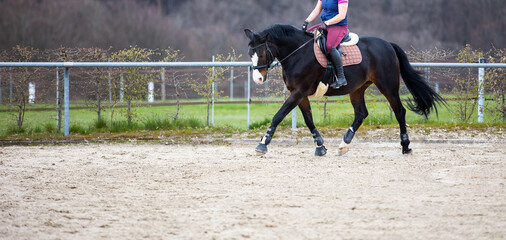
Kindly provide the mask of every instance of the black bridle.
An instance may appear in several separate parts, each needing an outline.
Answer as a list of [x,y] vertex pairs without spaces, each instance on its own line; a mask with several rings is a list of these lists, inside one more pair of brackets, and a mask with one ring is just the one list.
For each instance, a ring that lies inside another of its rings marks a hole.
[[258,69],[267,68],[271,66],[275,59],[275,58],[267,43],[268,42],[264,42],[264,44],[259,45],[255,47],[250,47],[250,50],[253,50],[263,46],[265,46],[266,50],[265,50],[267,54],[267,64],[256,66],[251,67],[254,69]]
[[[253,50],[262,46],[265,46],[267,55],[267,63],[263,65],[255,66],[252,67],[252,69],[258,69],[269,68],[273,63],[275,59],[275,58],[266,41],[264,43],[255,47],[250,47],[250,50]],[[314,40],[312,39],[310,39],[307,41],[292,52],[286,56],[286,57],[279,61],[278,62],[275,66],[279,65],[280,64],[295,53],[306,45],[310,42]]]

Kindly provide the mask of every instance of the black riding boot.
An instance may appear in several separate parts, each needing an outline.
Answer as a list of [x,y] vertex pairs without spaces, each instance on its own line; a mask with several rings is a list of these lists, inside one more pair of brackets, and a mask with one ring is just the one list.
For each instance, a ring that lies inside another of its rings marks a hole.
[[345,77],[344,72],[343,66],[340,54],[338,50],[334,47],[333,46],[330,52],[330,56],[333,64],[334,71],[335,69],[336,80],[330,84],[330,87],[335,88],[339,88],[339,87],[347,85],[347,81]]

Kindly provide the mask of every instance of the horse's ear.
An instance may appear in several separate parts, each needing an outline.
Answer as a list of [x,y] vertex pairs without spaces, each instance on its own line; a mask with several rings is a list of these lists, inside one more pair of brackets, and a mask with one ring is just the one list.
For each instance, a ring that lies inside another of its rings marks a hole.
[[249,29],[244,29],[244,31],[247,37],[251,40],[255,39],[254,38],[254,33]]
[[259,37],[258,41],[262,43],[266,41],[269,35],[269,33],[267,33],[264,35]]

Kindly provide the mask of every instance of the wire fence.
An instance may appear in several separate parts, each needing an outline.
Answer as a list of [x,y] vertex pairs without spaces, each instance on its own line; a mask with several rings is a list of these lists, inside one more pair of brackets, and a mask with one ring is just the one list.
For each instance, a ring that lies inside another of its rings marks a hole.
[[[2,108],[1,111],[15,111],[19,106],[19,94],[23,95],[23,99],[27,98],[28,104],[41,103],[60,106],[63,112],[63,116],[56,117],[64,120],[64,136],[69,135],[71,103],[86,103],[86,106],[80,105],[72,108],[88,108],[97,107],[96,102],[102,101],[102,107],[107,108],[109,103],[114,102],[118,108],[124,106],[125,95],[128,90],[128,81],[134,81],[142,75],[147,75],[146,81],[138,83],[143,91],[129,93],[138,96],[146,102],[145,104],[154,106],[159,105],[184,104],[206,104],[206,101],[195,101],[208,97],[214,106],[218,97],[223,99],[218,103],[242,103],[247,104],[248,108],[247,124],[250,125],[250,104],[257,102],[265,102],[286,94],[279,67],[272,69],[268,81],[263,85],[252,85],[250,80],[251,68],[251,62],[0,62],[0,103],[6,106],[15,106],[10,108]],[[458,75],[461,71],[471,71],[478,83],[479,100],[478,113],[483,113],[483,105],[485,90],[483,85],[486,68],[492,69],[506,68],[506,64],[496,63],[412,63],[412,66],[425,73],[436,91],[450,93],[455,87],[454,75]],[[195,85],[204,85],[210,82],[212,84],[210,88],[212,92],[206,96],[196,90]],[[139,74],[134,78],[127,78],[132,70]],[[451,69],[454,74],[450,74],[437,69]],[[217,75],[217,68],[222,69],[220,77],[212,77]],[[52,109],[47,107],[39,107],[38,111]],[[401,89],[401,93],[407,93],[407,89]]]

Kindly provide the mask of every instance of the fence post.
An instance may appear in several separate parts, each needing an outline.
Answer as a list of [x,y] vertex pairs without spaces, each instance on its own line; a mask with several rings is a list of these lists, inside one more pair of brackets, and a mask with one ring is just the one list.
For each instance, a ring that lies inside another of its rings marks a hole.
[[59,116],[58,111],[59,107],[58,109],[59,103],[59,70],[57,66],[56,71],[56,107],[57,111],[56,122],[56,126],[58,130]]
[[296,130],[297,128],[297,107],[295,107],[292,111],[292,130]]
[[[230,101],[233,101],[234,89],[234,67],[231,67],[230,74],[231,72],[230,79]],[[231,62],[234,62],[234,58],[232,55]]]
[[163,103],[166,99],[166,90],[165,73],[165,68],[162,68],[161,75],[161,82],[162,80],[161,87],[161,96],[162,94],[161,99]]
[[[484,95],[483,97],[484,91],[484,81],[485,69],[480,67],[478,71],[478,79],[479,83],[478,88],[479,93],[478,98],[478,123],[483,123],[484,119],[483,120],[484,114]],[[484,58],[480,58],[479,61],[479,63],[486,63],[486,59]]]
[[69,134],[69,122],[70,124],[69,117],[69,67],[65,67],[64,70],[64,120],[65,118],[64,127],[64,136],[68,136]]
[[[244,84],[244,98],[248,99],[248,93],[249,89],[248,91],[249,86],[248,83],[250,80],[250,76],[248,76],[248,78],[246,82]],[[249,71],[251,70],[250,68]]]
[[123,102],[124,96],[124,78],[123,73],[120,73],[120,102]]
[[13,100],[13,81],[12,72],[12,68],[13,67],[9,68],[9,80],[10,78],[9,87],[9,103],[12,104]]
[[2,76],[0,72],[0,104],[4,103],[3,102],[2,95]]
[[251,88],[250,82],[251,76],[251,67],[248,67],[248,71],[247,86],[247,98],[248,102],[247,109],[247,121],[248,127],[247,125],[248,129],[250,125],[250,114],[251,96],[251,92],[250,94]]
[[[214,125],[214,117],[215,93],[215,84],[214,80],[216,75],[215,68],[214,66],[212,69],[212,88],[212,110],[211,123],[213,127]],[[212,60],[213,64],[215,61],[215,57],[213,54]]]

